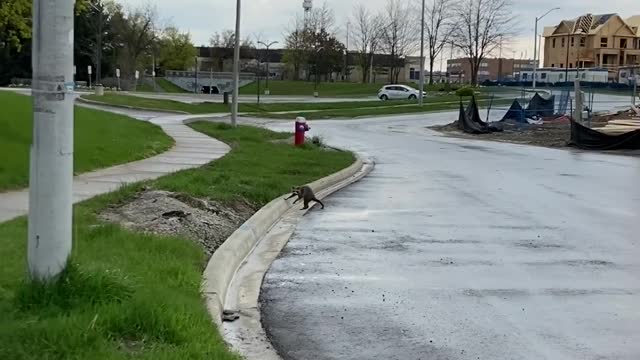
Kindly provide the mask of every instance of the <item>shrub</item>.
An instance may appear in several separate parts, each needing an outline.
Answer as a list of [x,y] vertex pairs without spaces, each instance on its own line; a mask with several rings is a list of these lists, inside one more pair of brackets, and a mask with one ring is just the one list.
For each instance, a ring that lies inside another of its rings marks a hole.
[[462,97],[469,97],[474,95],[474,90],[470,87],[463,87],[456,90],[456,95]]

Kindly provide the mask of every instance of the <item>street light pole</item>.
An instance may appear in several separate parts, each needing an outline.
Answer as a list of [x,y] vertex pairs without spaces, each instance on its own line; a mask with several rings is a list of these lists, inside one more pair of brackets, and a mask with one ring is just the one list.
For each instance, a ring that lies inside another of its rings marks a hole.
[[28,241],[28,268],[31,279],[38,280],[52,280],[65,269],[72,249],[72,197],[73,159],[73,55],[73,32],[74,0],[59,0],[54,2],[45,0],[33,0],[32,76],[34,105],[33,110],[33,135],[30,158]]
[[425,0],[422,0],[421,26],[421,37],[420,60],[420,76],[419,97],[418,95],[419,101],[419,105],[423,107],[423,102],[424,80],[424,69],[425,65],[424,56],[424,43],[425,13]]
[[239,89],[239,72],[240,50],[240,27],[241,5],[241,0],[237,0],[236,11],[235,43],[234,53],[233,72],[233,76],[234,80],[233,85],[233,93],[232,116],[231,118],[232,126],[236,126],[237,122]]
[[278,41],[274,41],[267,44],[267,43],[258,40],[258,44],[265,46],[266,50],[266,71],[267,73],[266,78],[265,91],[265,95],[269,95],[270,94],[269,85],[269,79],[270,75],[269,66],[269,50],[271,46],[278,43]]
[[536,87],[536,82],[537,70],[539,63],[537,56],[538,33],[537,27],[538,25],[538,21],[545,17],[547,15],[551,12],[555,10],[559,10],[561,8],[557,7],[553,7],[555,8],[550,9],[545,13],[541,16],[535,18],[534,37],[534,58],[533,79],[532,86],[535,91]]
[[101,2],[99,2],[99,6],[97,6],[91,2],[87,2],[94,10],[98,11],[99,16],[98,23],[98,29],[96,43],[97,48],[96,55],[96,85],[101,84],[101,69],[102,47],[103,25],[103,16],[104,8]]

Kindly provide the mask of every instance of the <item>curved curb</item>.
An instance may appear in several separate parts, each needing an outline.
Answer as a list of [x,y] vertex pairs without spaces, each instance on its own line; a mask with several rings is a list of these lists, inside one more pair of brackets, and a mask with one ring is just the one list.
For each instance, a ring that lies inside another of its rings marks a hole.
[[[243,336],[238,338],[254,344],[239,344],[225,329],[225,339],[235,348],[248,358],[267,359],[262,353],[259,357],[251,357],[253,351],[247,351],[246,348],[257,348],[261,351],[272,349],[261,326],[257,304],[262,278],[293,232],[298,221],[305,213],[292,205],[293,200],[284,201],[282,197],[278,197],[259,210],[239,228],[218,248],[209,261],[203,275],[202,291],[204,295],[208,311],[219,329],[223,330],[223,311],[228,310],[238,311],[241,315],[240,319],[232,324],[241,326],[237,332],[254,334],[251,338]],[[372,161],[358,158],[354,164],[338,172],[308,184],[320,199],[364,177],[372,170],[374,165]],[[249,281],[248,276],[237,276],[246,268],[259,245],[270,249],[266,251],[272,254],[271,258],[260,262],[260,270],[247,269],[248,274],[260,281]],[[279,236],[277,243],[271,242],[266,235]],[[287,231],[283,232],[279,225],[284,222]],[[267,358],[278,359],[272,355]],[[250,304],[243,304],[247,299]],[[252,296],[246,297],[249,291]]]
[[197,114],[192,114],[187,112],[175,110],[171,110],[151,108],[139,107],[127,105],[113,104],[86,99],[81,96],[76,98],[76,101],[88,104],[101,106],[121,108],[131,110],[148,111],[153,112],[173,114],[186,115],[199,115]]

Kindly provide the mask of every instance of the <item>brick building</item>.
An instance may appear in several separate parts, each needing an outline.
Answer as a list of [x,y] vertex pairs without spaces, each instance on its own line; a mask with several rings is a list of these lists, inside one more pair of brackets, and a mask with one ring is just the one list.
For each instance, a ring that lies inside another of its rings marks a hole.
[[[522,71],[533,70],[534,60],[524,59],[494,58],[488,58],[481,61],[478,73],[478,83],[487,80],[495,81],[514,80],[514,73]],[[447,61],[447,72],[449,73],[450,81],[456,83],[465,83],[470,81],[471,73],[471,66],[468,58],[459,58],[455,59],[451,59]]]

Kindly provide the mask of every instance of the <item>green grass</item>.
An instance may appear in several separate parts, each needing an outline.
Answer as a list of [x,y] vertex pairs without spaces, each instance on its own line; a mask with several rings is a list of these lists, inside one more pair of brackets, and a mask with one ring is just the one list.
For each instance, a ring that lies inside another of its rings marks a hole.
[[[383,85],[379,84],[344,83],[340,82],[333,83],[321,82],[318,86],[319,97],[353,97],[376,96],[378,91]],[[278,80],[269,82],[270,95],[287,95],[312,96],[314,92],[315,82]],[[257,92],[257,83],[254,82],[239,89],[241,95],[255,95]],[[261,80],[260,87],[263,93],[265,86],[265,82]]]
[[161,99],[152,99],[135,96],[105,93],[105,96],[85,95],[81,97],[90,100],[112,105],[122,106],[169,111],[177,111],[192,114],[221,113],[230,111],[228,107],[221,103],[208,103],[190,104],[177,101]]
[[185,171],[172,176],[159,179],[157,185],[163,189],[173,191],[185,191],[195,196],[206,197],[223,201],[232,201],[243,198],[260,208],[274,198],[289,191],[291,186],[304,184],[349,166],[354,160],[353,155],[347,152],[322,150],[311,144],[298,148],[288,144],[271,142],[289,138],[293,135],[286,133],[277,133],[258,128],[243,126],[233,129],[226,124],[203,122],[189,124],[194,129],[232,145],[232,151],[226,156],[202,168]]
[[[396,106],[384,106],[365,108],[354,108],[334,109],[318,111],[300,111],[293,114],[271,113],[263,113],[259,114],[260,117],[278,119],[288,119],[294,116],[301,116],[311,120],[338,118],[352,118],[370,116],[397,115],[416,113],[425,113],[457,109],[459,105],[457,96],[456,99],[451,99],[443,100],[437,99],[431,101],[427,100],[422,108],[416,104],[412,104]],[[495,106],[511,104],[512,100],[494,100],[493,105]],[[479,105],[488,105],[488,100],[477,97]],[[468,99],[462,99],[465,106]]]
[[155,90],[152,85],[151,85],[147,83],[139,83],[136,87],[136,91],[139,92],[155,92]]
[[0,278],[0,359],[22,360],[27,359],[176,359],[240,359],[229,351],[211,321],[200,293],[201,275],[206,262],[202,249],[194,242],[185,239],[130,232],[118,226],[100,222],[95,215],[100,209],[129,200],[144,186],[179,191],[223,201],[247,200],[257,207],[287,192],[291,185],[303,184],[348,166],[354,161],[352,153],[324,150],[311,144],[301,148],[271,141],[289,138],[291,134],[274,133],[267,130],[241,126],[235,129],[225,124],[198,122],[190,126],[231,144],[232,150],[228,155],[206,166],[169,175],[155,181],[132,185],[74,206],[74,249],[72,263],[57,284],[25,283],[27,224],[25,217],[0,224],[0,256],[2,263]]
[[[157,126],[124,116],[85,108],[75,107],[74,145],[74,172],[79,173],[145,158],[169,149],[173,144],[173,140],[169,137]],[[0,191],[28,187],[29,157],[32,135],[32,101],[30,97],[9,92],[0,92],[0,149],[3,159],[0,163]]]
[[187,91],[181,88],[169,81],[163,78],[156,78],[156,83],[160,89],[164,92],[171,93],[187,93]]

